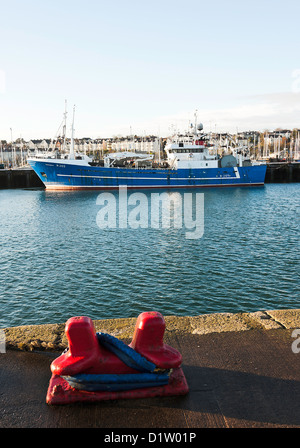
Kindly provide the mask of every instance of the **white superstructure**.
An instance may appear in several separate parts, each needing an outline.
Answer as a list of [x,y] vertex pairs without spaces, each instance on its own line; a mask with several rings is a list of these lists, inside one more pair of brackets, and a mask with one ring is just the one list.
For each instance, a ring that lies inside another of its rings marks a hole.
[[166,144],[165,150],[170,167],[175,169],[188,168],[218,168],[218,159],[216,155],[210,155],[210,149],[202,139],[195,139],[191,136],[178,136]]

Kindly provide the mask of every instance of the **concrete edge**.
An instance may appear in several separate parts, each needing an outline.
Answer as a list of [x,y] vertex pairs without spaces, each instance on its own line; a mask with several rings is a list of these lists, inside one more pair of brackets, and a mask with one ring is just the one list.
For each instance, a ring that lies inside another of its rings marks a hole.
[[[195,316],[165,316],[166,326],[166,336],[174,334],[197,334],[201,335],[205,334],[225,332],[234,332],[247,331],[257,329],[263,330],[280,329],[293,329],[300,328],[300,309],[288,309],[286,310],[279,310],[259,311],[251,313],[221,313],[207,314]],[[5,336],[6,349],[10,349],[30,351],[61,351],[68,347],[68,343],[65,334],[65,323],[59,324],[29,325],[6,328],[3,329]],[[120,318],[116,319],[93,320],[96,331],[103,331],[124,340],[132,338],[135,328],[136,318]]]

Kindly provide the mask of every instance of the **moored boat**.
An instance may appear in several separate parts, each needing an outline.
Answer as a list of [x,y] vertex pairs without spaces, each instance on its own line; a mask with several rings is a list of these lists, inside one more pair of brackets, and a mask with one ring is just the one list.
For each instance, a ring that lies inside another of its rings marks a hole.
[[109,153],[105,156],[103,161],[97,162],[86,155],[75,154],[73,133],[74,125],[74,113],[70,151],[68,155],[56,155],[48,158],[32,157],[27,161],[45,185],[46,189],[55,190],[90,189],[117,189],[121,186],[134,189],[159,188],[167,189],[186,188],[243,186],[257,186],[264,185],[266,170],[266,164],[253,161],[246,157],[241,149],[229,154],[219,155],[213,150],[203,133],[203,125],[195,125],[193,133],[175,137],[169,140],[164,149],[166,155],[165,159],[154,162],[152,154],[143,154],[127,151],[116,153]]

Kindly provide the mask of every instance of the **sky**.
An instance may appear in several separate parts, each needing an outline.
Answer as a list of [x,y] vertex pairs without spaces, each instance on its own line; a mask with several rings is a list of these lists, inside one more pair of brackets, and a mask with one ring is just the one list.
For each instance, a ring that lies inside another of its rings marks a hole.
[[55,138],[63,117],[66,99],[68,107],[68,134],[70,134],[73,105],[75,105],[75,137],[107,138],[118,135],[154,135],[167,136],[175,130],[182,132],[193,122],[195,112],[205,131],[228,132],[300,127],[300,37],[299,28],[300,0],[253,0],[249,1],[223,0],[150,0],[95,0],[0,0],[1,11],[0,44],[0,138],[9,141],[21,137],[27,140],[36,138]]

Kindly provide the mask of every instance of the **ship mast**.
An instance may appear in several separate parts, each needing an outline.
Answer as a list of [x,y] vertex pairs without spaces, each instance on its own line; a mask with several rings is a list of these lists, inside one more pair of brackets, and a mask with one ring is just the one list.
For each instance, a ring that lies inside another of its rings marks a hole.
[[73,108],[73,113],[72,128],[71,139],[71,143],[70,150],[69,159],[75,159],[74,148],[74,124],[75,108],[75,104]]
[[63,151],[61,152],[65,152],[66,148],[66,127],[67,111],[67,100],[65,100],[65,108],[64,117],[63,134]]

